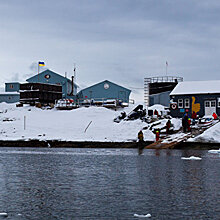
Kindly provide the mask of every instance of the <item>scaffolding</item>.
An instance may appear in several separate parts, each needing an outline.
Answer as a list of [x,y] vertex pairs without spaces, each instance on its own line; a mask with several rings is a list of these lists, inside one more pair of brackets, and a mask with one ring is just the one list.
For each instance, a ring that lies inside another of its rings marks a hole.
[[152,77],[144,78],[144,101],[147,108],[149,105],[150,89],[150,84],[155,83],[176,83],[181,82],[183,81],[183,77],[167,76],[161,76],[157,77]]

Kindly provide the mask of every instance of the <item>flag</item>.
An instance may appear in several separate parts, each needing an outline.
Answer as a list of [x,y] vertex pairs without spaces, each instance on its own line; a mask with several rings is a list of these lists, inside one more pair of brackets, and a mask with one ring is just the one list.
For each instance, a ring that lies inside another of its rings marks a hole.
[[42,62],[37,63],[40,65],[38,66],[45,66],[45,64],[46,63]]
[[168,66],[168,62],[166,60],[166,66]]

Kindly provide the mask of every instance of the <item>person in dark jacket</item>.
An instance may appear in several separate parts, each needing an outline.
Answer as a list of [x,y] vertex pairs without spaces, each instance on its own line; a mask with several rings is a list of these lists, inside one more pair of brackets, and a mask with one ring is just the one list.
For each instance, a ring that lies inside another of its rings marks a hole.
[[186,132],[187,126],[188,128],[188,113],[185,113],[182,119],[182,122],[183,132]]
[[144,138],[142,130],[141,129],[138,133],[138,146],[139,154],[143,154],[142,153],[144,146]]
[[169,119],[166,124],[166,134],[168,135],[170,131],[171,123],[171,121]]

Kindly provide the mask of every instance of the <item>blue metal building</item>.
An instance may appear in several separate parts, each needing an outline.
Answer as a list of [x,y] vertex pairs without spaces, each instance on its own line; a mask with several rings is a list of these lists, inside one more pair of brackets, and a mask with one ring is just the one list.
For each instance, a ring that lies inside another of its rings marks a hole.
[[5,83],[5,92],[1,92],[0,95],[0,102],[13,103],[19,102],[20,96],[19,92],[20,84],[21,83],[16,82],[12,82],[10,83]]
[[19,102],[20,98],[20,94],[17,92],[4,92],[0,93],[0,102],[13,103]]
[[101,82],[81,90],[77,95],[77,98],[79,102],[80,103],[86,100],[103,101],[111,99],[117,100],[125,103],[129,103],[129,98],[131,91],[131,90],[116,84],[107,80]]
[[194,81],[180,82],[174,89],[170,94],[170,100],[171,98],[170,107],[170,111],[172,116],[175,117],[183,117],[184,113],[188,111],[189,117],[194,112],[201,117],[205,115],[211,115],[215,113],[220,116],[220,80],[216,80],[214,81]]
[[19,92],[20,87],[20,83],[18,82],[11,82],[9,83],[5,83],[5,92]]
[[[77,91],[77,85],[71,80],[52,71],[48,69],[34,76],[27,79],[26,81],[30,83],[38,83],[36,82],[42,83],[46,83],[53,84],[62,85],[62,93],[63,98],[74,98],[73,95],[76,95]],[[71,85],[75,84],[74,85],[74,86]],[[72,89],[73,86],[73,91]]]

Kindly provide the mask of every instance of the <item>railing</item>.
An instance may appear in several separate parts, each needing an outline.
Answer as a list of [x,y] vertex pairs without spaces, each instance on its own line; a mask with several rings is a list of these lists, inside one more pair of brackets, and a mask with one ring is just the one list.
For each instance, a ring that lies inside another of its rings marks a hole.
[[149,106],[149,96],[150,92],[149,89],[150,91],[149,85],[152,83],[167,83],[165,82],[176,83],[181,82],[183,81],[183,77],[169,76],[157,76],[159,77],[154,77],[144,78],[144,101],[146,106]]
[[169,76],[157,76],[159,77],[154,77],[144,78],[144,83],[149,83],[164,82],[181,82],[183,81],[183,77]]
[[77,100],[77,104],[80,106],[96,106],[111,107],[128,106],[128,103],[124,103],[122,100],[113,98],[105,99],[107,98],[101,98],[97,99],[79,99]]

